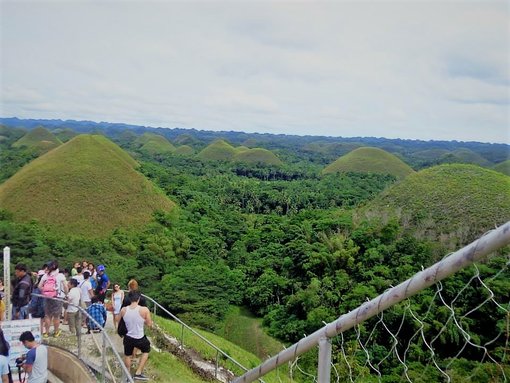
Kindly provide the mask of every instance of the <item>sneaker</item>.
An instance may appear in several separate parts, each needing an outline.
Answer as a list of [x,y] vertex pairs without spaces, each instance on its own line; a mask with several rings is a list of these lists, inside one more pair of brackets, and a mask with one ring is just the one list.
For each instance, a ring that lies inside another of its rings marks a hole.
[[59,337],[61,334],[61,330],[60,329],[55,332],[54,333],[54,337]]
[[49,334],[47,333],[43,333],[43,335],[42,335],[44,339],[48,339],[49,338]]
[[148,377],[143,374],[135,374],[133,377],[134,380],[148,381],[149,379]]

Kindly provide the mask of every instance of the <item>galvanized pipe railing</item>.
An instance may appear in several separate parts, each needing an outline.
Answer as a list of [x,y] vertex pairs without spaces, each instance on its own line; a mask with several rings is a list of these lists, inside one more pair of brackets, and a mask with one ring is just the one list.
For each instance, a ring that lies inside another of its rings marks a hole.
[[330,382],[329,366],[331,362],[331,354],[327,351],[328,343],[320,340],[333,337],[380,313],[390,307],[416,294],[422,290],[446,278],[497,250],[510,244],[510,221],[498,228],[489,232],[469,245],[452,254],[430,267],[416,274],[412,277],[362,305],[356,309],[342,316],[308,336],[234,380],[234,383],[251,382],[263,376],[269,372],[303,354],[319,344],[323,349],[319,349],[319,383],[326,383]]
[[[87,311],[81,307],[70,303],[60,298],[54,298],[39,294],[33,293],[30,295],[37,297],[50,300],[53,300],[66,303],[70,306],[76,307],[79,310],[80,314],[85,316],[99,328],[101,329],[102,337],[102,351],[101,349],[102,357],[101,367],[102,383],[106,382],[106,352],[107,342],[114,356],[117,360],[122,370],[122,382],[135,383],[130,373],[124,363],[123,359],[117,351],[111,339],[105,330],[105,328],[98,323],[93,317],[89,315]],[[78,346],[78,352],[77,357],[82,360],[81,345],[81,333],[79,333],[77,338]],[[80,322],[83,317],[79,317]]]
[[[181,325],[181,337],[180,342],[181,346],[184,346],[184,329],[188,330],[203,341],[212,348],[216,351],[216,364],[215,375],[218,371],[218,359],[220,354],[244,371],[248,371],[248,369],[227,354],[199,333],[185,323],[152,298],[144,294],[142,294],[147,300],[151,301],[154,305],[154,314],[156,314],[156,307],[159,308],[174,320]],[[258,379],[261,383],[265,383],[262,379]]]

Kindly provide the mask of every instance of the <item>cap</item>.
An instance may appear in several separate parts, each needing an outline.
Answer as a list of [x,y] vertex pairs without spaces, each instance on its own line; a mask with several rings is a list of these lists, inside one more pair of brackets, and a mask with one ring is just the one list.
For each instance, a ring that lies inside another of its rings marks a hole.
[[101,264],[102,265],[98,265],[96,270],[99,271],[97,272],[103,271],[105,270],[105,266]]

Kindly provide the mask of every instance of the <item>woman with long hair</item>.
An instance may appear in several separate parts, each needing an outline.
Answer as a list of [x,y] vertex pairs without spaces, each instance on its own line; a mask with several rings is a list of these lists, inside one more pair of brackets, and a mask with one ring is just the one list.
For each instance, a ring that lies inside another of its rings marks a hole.
[[120,321],[120,312],[124,298],[124,292],[121,288],[120,290],[120,285],[116,283],[117,284],[114,284],[113,292],[111,297],[113,309],[113,321],[115,329],[117,329],[119,321]]

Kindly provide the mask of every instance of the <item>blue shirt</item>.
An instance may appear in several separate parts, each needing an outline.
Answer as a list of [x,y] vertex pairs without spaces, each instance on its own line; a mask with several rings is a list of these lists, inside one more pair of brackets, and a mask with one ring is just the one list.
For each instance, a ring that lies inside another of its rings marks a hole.
[[[88,314],[94,319],[102,326],[104,327],[105,323],[106,323],[107,313],[105,308],[102,304],[98,303],[95,303],[90,306],[87,309]],[[89,326],[90,329],[99,329],[97,325],[94,322],[90,321]]]

